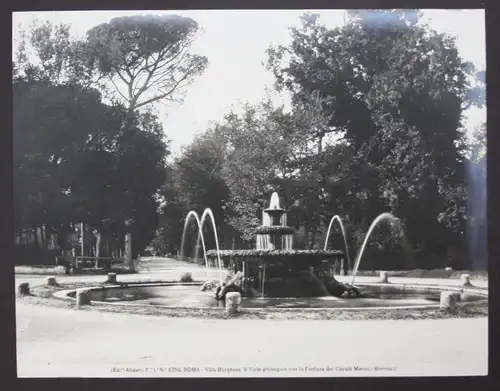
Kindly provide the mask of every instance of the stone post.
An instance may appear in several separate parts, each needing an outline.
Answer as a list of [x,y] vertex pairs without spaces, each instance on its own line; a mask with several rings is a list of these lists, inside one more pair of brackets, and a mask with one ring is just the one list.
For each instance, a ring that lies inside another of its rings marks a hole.
[[17,291],[18,295],[23,296],[30,295],[30,290],[29,283],[25,282],[26,283],[20,283],[18,286]]
[[470,281],[470,275],[468,274],[462,274],[460,278],[461,282],[461,285],[464,287],[470,286],[472,285]]
[[55,277],[54,276],[50,276],[46,278],[45,282],[47,286],[57,286],[57,282]]
[[225,297],[226,307],[226,315],[230,316],[235,314],[240,311],[239,310],[239,306],[241,302],[241,294],[238,292],[228,292]]
[[444,310],[452,310],[456,308],[459,295],[459,292],[442,291],[440,297],[440,308]]
[[246,295],[248,295],[248,286],[247,273],[248,275],[246,261],[242,261],[243,280],[242,288]]
[[91,303],[90,297],[88,291],[89,290],[82,289],[78,289],[76,295],[76,307],[78,308],[81,306],[86,305],[90,305]]
[[101,254],[102,239],[102,235],[101,232],[98,232],[96,238],[96,254],[95,252],[96,260],[96,269],[98,268],[98,264],[99,258]]
[[135,266],[133,262],[132,255],[132,237],[131,230],[132,220],[130,219],[125,222],[126,229],[125,242],[125,262],[131,272],[135,270]]
[[380,276],[379,283],[386,283],[390,282],[388,280],[388,272],[386,271],[380,271]]
[[106,279],[105,283],[111,283],[109,284],[116,283],[117,283],[117,277],[116,273],[108,273],[107,277],[107,281]]

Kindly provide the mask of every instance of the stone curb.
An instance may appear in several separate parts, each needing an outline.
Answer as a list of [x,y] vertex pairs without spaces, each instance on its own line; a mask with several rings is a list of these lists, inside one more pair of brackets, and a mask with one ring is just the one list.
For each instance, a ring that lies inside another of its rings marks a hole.
[[[245,311],[252,312],[260,312],[264,311],[273,312],[279,312],[290,311],[294,312],[321,311],[361,311],[415,309],[425,309],[440,308],[440,304],[428,304],[428,305],[373,307],[332,307],[310,308],[292,308],[260,307],[244,308]],[[487,299],[488,296],[484,289],[472,289],[463,287],[414,284],[405,284],[389,283],[385,284],[377,283],[361,283],[357,286],[369,286],[392,287],[415,289],[423,289],[433,291],[453,291],[459,293],[472,293],[480,295]],[[139,304],[120,302],[92,301],[94,304],[106,306],[143,307],[155,307],[164,309],[181,310],[209,310],[220,311],[222,308],[200,306],[196,307],[171,306],[159,305]],[[177,286],[175,285],[192,286],[200,286],[204,283],[193,282],[193,283],[165,282],[163,283],[134,283],[126,284],[126,287],[136,287]],[[81,288],[74,289],[62,290],[54,293],[52,297],[72,301],[76,301],[76,297],[67,296],[71,293],[76,292]],[[88,291],[95,290],[104,290],[116,288],[124,288],[124,285],[112,285],[110,286],[101,286],[82,288]],[[459,303],[458,306],[472,305],[475,303]],[[212,292],[207,292],[207,295],[212,295]]]

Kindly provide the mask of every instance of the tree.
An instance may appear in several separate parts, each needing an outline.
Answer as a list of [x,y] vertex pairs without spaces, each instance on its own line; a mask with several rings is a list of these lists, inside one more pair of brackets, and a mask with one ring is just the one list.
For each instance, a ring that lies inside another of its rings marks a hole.
[[[304,15],[302,27],[291,29],[292,44],[270,49],[268,67],[275,75],[277,88],[291,91],[293,105],[299,108],[312,92],[319,93],[325,118],[331,118],[325,132],[335,134],[345,142],[361,176],[349,191],[355,192],[357,199],[351,212],[354,221],[365,231],[371,219],[387,208],[407,221],[413,244],[423,240],[436,250],[443,243],[451,243],[453,235],[458,236],[463,228],[465,194],[463,183],[464,132],[461,122],[462,111],[472,104],[481,104],[479,90],[469,83],[469,78],[475,75],[472,65],[461,60],[452,37],[437,33],[417,23],[419,15],[415,10],[352,11],[347,26],[329,29],[321,25],[315,15]],[[424,239],[421,232],[428,232]]]
[[86,46],[92,58],[96,60],[95,66],[97,71],[113,84],[115,90],[127,105],[129,112],[133,112],[138,109],[159,101],[173,101],[178,97],[184,88],[206,69],[208,62],[206,57],[191,54],[188,52],[199,31],[198,25],[193,19],[175,15],[161,16],[148,15],[113,18],[110,22],[101,24],[87,31]]
[[[191,144],[183,150],[181,155],[174,162],[170,170],[167,180],[162,189],[162,193],[164,200],[162,229],[159,233],[164,239],[164,246],[173,248],[169,251],[174,253],[174,248],[179,248],[185,218],[188,212],[193,210],[200,214],[207,208],[211,209],[215,218],[219,235],[224,243],[223,238],[227,232],[224,219],[225,204],[229,196],[229,191],[222,173],[225,156],[226,144],[219,127],[216,126],[195,138]],[[211,226],[208,222],[205,227],[206,235],[205,240],[208,247],[215,248],[214,238]],[[193,224],[191,233],[196,234],[198,228]]]
[[52,85],[50,82],[22,79],[16,79],[13,86],[14,120],[14,180],[16,228],[20,229],[40,227],[46,225],[60,232],[71,230],[70,224],[84,217],[79,209],[74,207],[76,201],[73,184],[86,178],[75,176],[75,169],[88,145],[95,143],[95,140],[110,137],[118,128],[120,121],[110,107],[103,105],[97,92],[74,87]]
[[88,31],[85,43],[81,47],[83,52],[89,56],[91,69],[111,83],[119,98],[125,102],[127,109],[127,114],[122,125],[123,129],[129,127],[133,116],[138,110],[146,108],[157,102],[173,101],[180,97],[185,88],[206,69],[208,62],[206,57],[190,54],[189,49],[199,30],[198,24],[192,19],[175,15],[163,16],[150,16],[116,17],[109,22],[98,25]]
[[254,106],[246,105],[241,115],[231,113],[227,115],[223,124],[224,133],[227,141],[227,155],[224,163],[223,174],[230,192],[230,198],[226,205],[226,214],[228,223],[239,233],[246,242],[253,241],[254,237],[253,230],[262,223],[261,210],[268,207],[270,194],[279,188],[279,182],[286,179],[289,174],[286,162],[293,154],[284,126],[285,120],[281,108],[275,109],[268,100],[261,104]]
[[129,128],[122,129],[121,125],[126,113],[124,107],[104,105],[97,91],[76,86],[56,85],[49,82],[20,78],[14,80],[13,92],[14,104],[14,170],[15,220],[17,230],[45,226],[51,227],[63,237],[74,230],[73,225],[78,222],[82,222],[109,236],[125,230],[118,223],[131,214],[137,222],[135,239],[138,244],[138,251],[147,244],[156,228],[156,216],[157,202],[154,196],[164,181],[165,161],[169,149],[163,140],[163,133],[155,117],[149,114],[137,118]]
[[[45,223],[55,216],[65,223],[52,222],[55,229],[60,223],[72,231],[71,223],[81,221],[102,235],[105,255],[108,241],[121,242],[125,229],[123,221],[133,219],[133,252],[135,256],[153,237],[157,227],[158,191],[166,177],[166,158],[169,152],[158,118],[148,110],[151,103],[172,101],[181,97],[185,87],[204,71],[208,63],[205,57],[190,54],[189,50],[199,31],[197,23],[191,19],[172,15],[168,16],[144,16],[117,18],[89,30],[85,40],[71,38],[69,25],[34,22],[28,30],[23,32],[14,61],[16,126],[16,146],[20,148],[16,163],[20,170],[16,175],[16,188],[20,195],[16,220],[21,226]],[[114,85],[119,98],[124,98],[124,106],[112,99],[110,105],[103,104],[98,90],[105,96],[109,83]],[[28,110],[31,115],[23,116],[23,110]],[[23,199],[23,191],[28,199]]]
[[476,127],[472,135],[472,139],[470,145],[470,155],[469,160],[473,162],[478,163],[485,161],[487,150],[487,130],[486,123],[483,123]]
[[70,34],[70,26],[62,23],[54,25],[48,21],[42,22],[35,20],[27,29],[20,29],[20,39],[14,51],[15,55],[14,68],[18,77],[24,76],[29,79],[49,81],[56,84],[76,84],[83,88],[93,88],[105,93],[107,88],[101,83],[102,75],[94,72],[95,61],[84,41],[72,38]]
[[483,123],[475,129],[472,140],[470,155],[466,162],[467,174],[468,196],[467,211],[468,223],[466,227],[466,235],[468,246],[469,256],[475,269],[485,270],[487,267],[488,256],[487,243],[487,167],[486,161],[487,151],[487,145],[486,134],[487,130],[486,123]]

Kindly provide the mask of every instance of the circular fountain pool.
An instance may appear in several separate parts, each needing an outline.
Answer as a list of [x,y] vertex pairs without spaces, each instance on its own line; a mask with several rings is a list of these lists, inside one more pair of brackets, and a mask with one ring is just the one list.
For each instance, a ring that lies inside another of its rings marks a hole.
[[[362,309],[439,307],[440,291],[455,291],[461,294],[460,304],[474,304],[487,300],[487,294],[486,290],[479,289],[438,286],[426,286],[395,284],[366,284],[357,285],[363,294],[362,298],[338,298],[331,296],[309,298],[291,297],[243,297],[241,303],[241,307],[249,309],[337,309]],[[152,306],[172,308],[215,308],[224,306],[224,302],[215,300],[213,292],[204,292],[200,290],[201,285],[194,283],[138,283],[118,286],[95,287],[87,289],[91,300],[105,304],[114,304],[140,306]],[[59,291],[58,297],[74,298],[77,290]]]

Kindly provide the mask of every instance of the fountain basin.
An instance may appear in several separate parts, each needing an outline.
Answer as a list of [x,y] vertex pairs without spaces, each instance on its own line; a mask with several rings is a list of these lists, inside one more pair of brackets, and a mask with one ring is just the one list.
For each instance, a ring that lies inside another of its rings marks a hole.
[[[250,310],[254,309],[267,310],[277,309],[304,310],[331,310],[340,309],[365,310],[413,308],[439,308],[440,296],[441,291],[453,291],[462,295],[458,305],[473,305],[477,303],[484,303],[487,299],[487,289],[463,288],[444,286],[429,286],[405,284],[388,284],[364,283],[356,285],[366,296],[362,298],[348,298],[344,299],[331,296],[309,298],[291,297],[242,297],[240,308]],[[113,305],[150,306],[169,308],[201,309],[206,308],[224,308],[224,302],[215,300],[213,292],[200,292],[201,283],[159,282],[161,283],[132,283],[125,286],[110,286],[85,288],[91,301],[101,304]],[[56,297],[69,300],[76,300],[77,289],[55,292]]]
[[[316,264],[320,263],[324,260],[335,259],[339,258],[343,256],[343,252],[339,250],[262,250],[251,249],[247,250],[223,250],[219,251],[220,259],[226,261],[230,260],[237,261],[243,261],[251,263],[264,264],[275,264],[286,263],[290,261],[296,262],[300,261],[305,264],[309,263]],[[217,259],[217,251],[213,250],[209,250],[207,253],[207,258],[212,259]]]

